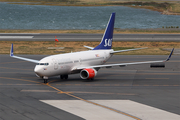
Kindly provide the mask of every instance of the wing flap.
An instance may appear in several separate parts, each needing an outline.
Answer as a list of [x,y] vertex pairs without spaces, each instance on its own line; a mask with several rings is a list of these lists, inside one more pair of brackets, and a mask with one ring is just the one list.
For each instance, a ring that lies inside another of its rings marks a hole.
[[149,47],[144,47],[146,48],[141,48],[131,49],[121,50],[115,51],[111,51],[112,55],[114,53],[123,52],[136,50],[145,49]]

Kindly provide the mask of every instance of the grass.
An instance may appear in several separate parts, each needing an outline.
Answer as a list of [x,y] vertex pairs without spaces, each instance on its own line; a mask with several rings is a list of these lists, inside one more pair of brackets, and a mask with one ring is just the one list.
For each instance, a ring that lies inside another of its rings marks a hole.
[[[100,43],[98,42],[59,42],[57,43],[57,47],[66,47],[63,49],[53,50],[49,50],[48,47],[54,47],[54,41],[50,42],[51,41],[44,41],[40,42],[34,41],[0,41],[0,54],[9,54],[11,43],[15,44],[14,45],[14,54],[38,54],[49,55],[65,53],[72,52],[82,51],[89,50],[86,48],[82,46],[85,45],[94,47],[98,45]],[[148,49],[133,51],[119,53],[117,54],[126,55],[168,55],[169,53],[169,51],[164,51],[163,48],[180,48],[180,42],[113,42],[113,49],[115,50],[130,49],[135,48],[139,48],[148,47]]]
[[180,3],[176,4],[172,4],[170,10],[170,11],[180,13]]

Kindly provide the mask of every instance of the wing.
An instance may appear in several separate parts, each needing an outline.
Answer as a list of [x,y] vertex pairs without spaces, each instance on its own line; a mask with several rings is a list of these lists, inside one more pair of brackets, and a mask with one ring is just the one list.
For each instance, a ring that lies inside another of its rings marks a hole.
[[94,47],[86,46],[84,44],[84,48],[85,47],[92,50],[93,48],[94,50]]
[[122,50],[114,51],[110,52],[113,54],[114,53],[123,52],[136,50],[145,49],[148,47],[145,48],[141,48],[131,49]]
[[23,60],[35,63],[36,63],[40,62],[37,60],[26,58],[21,57],[17,56],[14,56],[13,51],[13,43],[11,46],[10,57],[11,57]]
[[174,48],[173,48],[170,54],[166,60],[152,61],[137,62],[129,63],[122,63],[114,64],[102,65],[88,66],[87,66],[76,68],[78,71],[78,69],[91,68],[102,68],[103,67],[110,68],[114,66],[120,66],[121,67],[129,65],[141,64],[150,63],[154,63],[165,62],[170,60],[172,53],[173,55]]

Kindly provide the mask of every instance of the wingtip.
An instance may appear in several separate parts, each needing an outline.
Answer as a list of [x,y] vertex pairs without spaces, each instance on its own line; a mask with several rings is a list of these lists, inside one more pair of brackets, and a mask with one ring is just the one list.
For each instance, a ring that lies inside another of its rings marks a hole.
[[13,54],[13,44],[12,42],[11,47],[10,55],[12,58]]
[[174,47],[166,60],[167,61],[169,61],[174,51]]

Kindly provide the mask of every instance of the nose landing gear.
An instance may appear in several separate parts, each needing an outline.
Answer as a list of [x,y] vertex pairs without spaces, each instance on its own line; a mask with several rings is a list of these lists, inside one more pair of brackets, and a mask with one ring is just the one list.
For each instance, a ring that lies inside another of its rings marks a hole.
[[48,83],[48,77],[44,76],[43,77],[44,83]]

